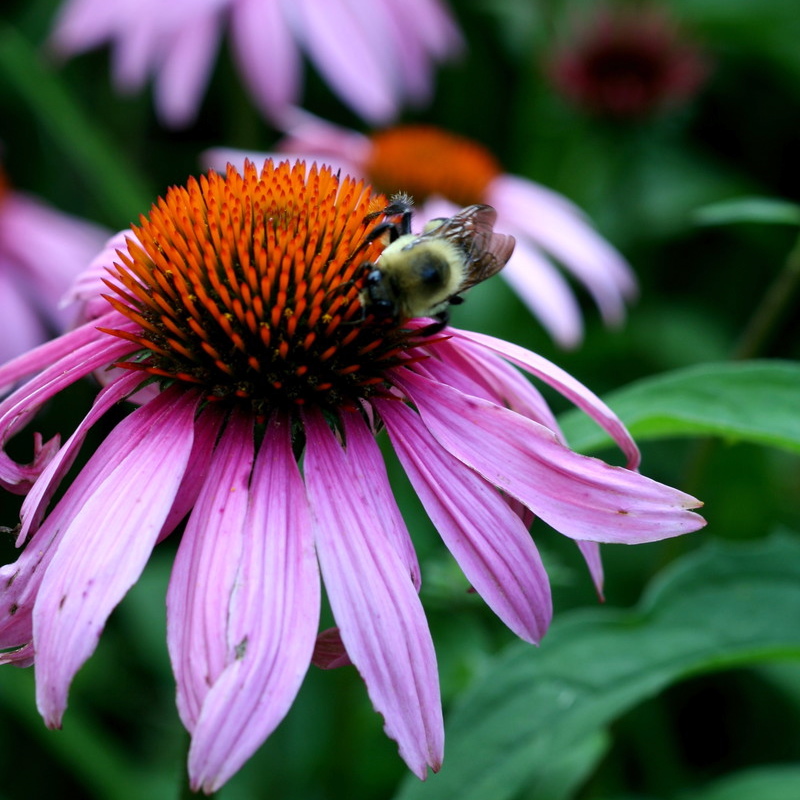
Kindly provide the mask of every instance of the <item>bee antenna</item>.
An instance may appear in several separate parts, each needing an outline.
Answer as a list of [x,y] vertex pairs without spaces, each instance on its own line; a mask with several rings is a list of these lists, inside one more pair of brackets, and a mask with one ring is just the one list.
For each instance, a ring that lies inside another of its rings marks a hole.
[[410,211],[414,204],[413,197],[408,193],[401,191],[390,196],[390,204],[388,208],[393,208],[395,207]]

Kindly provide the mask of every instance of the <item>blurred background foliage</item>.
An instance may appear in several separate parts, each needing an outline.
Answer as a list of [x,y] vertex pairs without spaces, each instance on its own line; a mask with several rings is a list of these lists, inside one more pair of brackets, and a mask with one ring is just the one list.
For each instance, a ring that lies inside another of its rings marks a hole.
[[[708,527],[701,533],[654,545],[605,548],[606,602],[601,607],[574,549],[537,523],[537,534],[554,586],[556,623],[538,650],[518,644],[476,597],[444,550],[397,465],[390,472],[423,565],[423,597],[438,648],[449,745],[443,772],[422,785],[409,778],[353,670],[310,671],[292,712],[267,743],[220,794],[227,799],[281,797],[306,800],[438,797],[728,800],[800,797],[800,575],[796,575],[800,526],[800,372],[800,318],[796,288],[800,152],[800,10],[796,0],[663,0],[709,64],[707,78],[695,96],[680,105],[639,119],[610,119],[586,112],[559,93],[547,76],[547,61],[594,4],[580,0],[450,0],[469,47],[462,60],[439,69],[434,103],[403,118],[431,122],[483,142],[508,170],[549,186],[577,202],[634,267],[642,290],[623,327],[609,332],[585,297],[585,344],[569,353],[558,350],[503,281],[490,281],[454,312],[455,324],[508,338],[552,359],[618,408],[642,441],[644,472],[704,499]],[[249,104],[224,44],[197,123],[175,132],[157,124],[149,91],[121,98],[111,87],[105,47],[56,66],[41,55],[58,0],[4,0],[0,13],[0,130],[4,167],[13,186],[112,229],[123,229],[167,187],[199,171],[199,153],[214,145],[269,151],[279,137]],[[173,545],[166,543],[113,617],[99,649],[77,677],[63,732],[48,732],[34,710],[31,672],[6,668],[0,675],[0,797],[172,798],[181,794],[186,741],[177,716],[164,638],[164,598]],[[650,412],[664,397],[661,383],[625,397],[630,383],[672,374],[687,376],[664,401],[668,418],[699,386],[721,402],[706,419],[690,410],[659,431]],[[364,130],[307,64],[304,106],[323,118]],[[70,403],[49,409],[42,427],[69,431],[91,395],[91,387],[78,387]],[[751,359],[764,366],[727,383],[705,365]],[[559,706],[559,689],[542,696],[561,668],[581,689]],[[518,700],[516,718],[493,723],[492,693]],[[753,321],[771,291],[780,308],[756,336]],[[0,524],[13,525],[19,500],[2,497]],[[639,634],[655,620],[638,653],[624,632]],[[634,664],[629,674],[612,666],[624,651]],[[692,650],[685,637],[703,632],[706,649]],[[486,784],[469,774],[472,758]]]

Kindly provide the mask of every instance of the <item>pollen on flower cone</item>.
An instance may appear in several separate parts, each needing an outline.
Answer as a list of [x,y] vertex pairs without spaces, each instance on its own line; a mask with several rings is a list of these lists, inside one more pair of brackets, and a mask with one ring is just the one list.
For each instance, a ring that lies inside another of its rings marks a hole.
[[347,406],[382,383],[384,370],[398,362],[407,337],[392,320],[366,325],[358,291],[364,265],[378,257],[384,245],[367,237],[386,205],[385,198],[371,194],[367,185],[312,167],[306,175],[305,164],[267,163],[260,172],[248,161],[242,175],[230,166],[225,176],[212,172],[169,191],[134,228],[135,237],[115,268],[108,301],[140,329],[135,332],[119,329],[107,331],[137,343],[149,357],[120,363],[124,368],[144,371],[161,380],[178,381],[204,389],[208,400],[250,403],[260,408],[311,403],[328,407]]

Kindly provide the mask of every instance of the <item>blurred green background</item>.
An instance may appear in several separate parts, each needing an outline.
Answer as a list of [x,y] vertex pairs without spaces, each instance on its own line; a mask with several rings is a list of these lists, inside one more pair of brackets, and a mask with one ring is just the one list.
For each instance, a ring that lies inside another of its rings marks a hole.
[[[508,171],[550,186],[578,203],[634,267],[642,291],[620,330],[606,330],[585,295],[586,342],[572,352],[559,351],[503,281],[482,284],[453,315],[455,324],[508,338],[550,358],[618,408],[641,440],[644,473],[702,498],[708,527],[699,534],[637,548],[605,547],[606,601],[600,606],[575,548],[538,522],[533,529],[553,581],[556,623],[539,649],[521,647],[469,589],[425,517],[399,467],[390,463],[392,479],[423,564],[423,596],[439,657],[448,737],[444,771],[423,785],[409,777],[353,669],[324,672],[312,668],[292,710],[280,728],[220,794],[224,798],[417,798],[687,798],[800,798],[800,576],[791,573],[800,537],[800,371],[800,324],[796,272],[800,187],[800,8],[796,0],[664,0],[710,63],[708,79],[694,98],[678,107],[640,120],[610,120],[586,113],[559,94],[545,77],[543,63],[574,17],[594,4],[553,0],[450,0],[469,47],[465,58],[438,71],[435,104],[405,116],[470,136],[490,147]],[[110,86],[107,48],[98,49],[55,67],[38,55],[56,11],[58,0],[4,0],[0,13],[0,131],[4,167],[13,186],[115,230],[124,228],[168,186],[198,172],[200,151],[222,145],[269,151],[279,136],[251,107],[224,45],[197,123],[177,132],[158,126],[149,91],[122,98]],[[186,737],[178,721],[164,635],[164,598],[174,544],[167,541],[113,617],[96,653],[76,677],[63,732],[47,732],[34,707],[31,670],[0,669],[0,797],[171,798],[183,792]],[[675,422],[657,431],[651,411],[665,395],[659,385],[624,404],[629,384],[692,369],[674,393]],[[307,64],[305,108],[349,127],[364,129]],[[69,402],[47,410],[40,429],[70,431],[92,395],[88,385],[74,389]],[[592,677],[598,682],[559,709],[559,694],[536,695],[557,678],[571,642],[580,646],[563,668],[573,687]],[[491,727],[491,690],[519,700],[512,728]],[[698,385],[721,397],[723,412],[680,416]],[[747,333],[775,282],[783,306],[757,339]],[[627,685],[610,663],[634,643],[629,697],[613,694]],[[1,497],[0,524],[13,526],[19,498]],[[744,368],[727,381],[707,366],[713,361]],[[684,647],[692,630],[705,633],[708,652]],[[720,203],[744,198],[770,198],[790,205],[761,202],[726,207]],[[481,765],[485,786],[468,777],[470,759]],[[585,432],[569,419],[576,447]],[[16,558],[10,541],[3,541],[5,560]]]

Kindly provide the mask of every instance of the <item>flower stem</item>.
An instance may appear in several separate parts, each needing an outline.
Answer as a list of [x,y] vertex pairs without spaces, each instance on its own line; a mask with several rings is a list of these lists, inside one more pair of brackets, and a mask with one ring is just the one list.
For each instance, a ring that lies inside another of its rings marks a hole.
[[792,304],[800,286],[800,238],[799,236],[787,257],[783,268],[769,287],[744,330],[732,354],[733,360],[742,360],[756,357],[764,346],[770,335],[782,320]]

